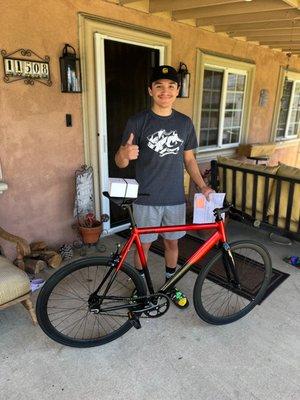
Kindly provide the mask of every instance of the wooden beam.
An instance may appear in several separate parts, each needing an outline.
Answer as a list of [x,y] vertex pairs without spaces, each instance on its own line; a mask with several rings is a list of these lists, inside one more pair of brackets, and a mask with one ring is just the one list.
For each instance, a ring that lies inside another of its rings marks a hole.
[[277,47],[289,49],[290,48],[294,48],[294,47],[299,45],[300,47],[300,40],[296,41],[298,42],[292,42],[288,41],[284,42],[276,41],[260,41],[258,42],[262,45],[266,45],[272,47]]
[[242,2],[235,4],[237,5],[228,4],[217,6],[201,7],[190,9],[175,11],[171,12],[173,17],[178,20],[193,18],[210,18],[214,17],[238,15],[245,14],[254,13],[263,13],[267,11],[272,11],[290,9],[290,6],[280,0],[255,0],[251,2]]
[[149,12],[174,11],[178,10],[189,9],[197,7],[202,7],[213,6],[236,3],[241,2],[241,0],[149,0]]
[[282,0],[287,4],[291,6],[291,7],[298,8],[300,7],[300,1],[298,0]]
[[131,3],[139,1],[137,0],[119,0],[119,4],[122,5]]
[[300,40],[300,36],[299,34],[297,35],[293,35],[291,38],[291,35],[285,36],[281,35],[277,36],[276,35],[272,36],[264,36],[266,37],[258,36],[246,36],[248,41],[259,41],[260,43],[265,42],[291,42]]
[[300,19],[300,14],[299,10],[290,9],[290,10],[271,11],[258,13],[258,12],[248,14],[234,15],[223,16],[206,18],[197,18],[197,26],[220,25],[228,25],[230,24],[256,22],[284,20]]
[[244,37],[244,36],[249,38],[252,37],[256,37],[258,41],[260,39],[258,38],[263,38],[267,36],[274,37],[278,37],[280,34],[280,37],[290,37],[294,35],[300,35],[300,28],[290,29],[292,28],[288,28],[286,29],[269,29],[253,31],[238,31],[228,32],[229,36],[232,37]]
[[262,31],[270,29],[274,30],[274,31],[282,29],[291,29],[292,27],[296,28],[300,27],[300,20],[284,20],[280,21],[269,21],[239,24],[221,25],[215,25],[215,32],[233,32],[235,33],[247,31]]
[[281,48],[282,51],[289,52],[295,50],[300,50],[300,44],[296,44],[298,45],[288,46],[284,46],[280,45],[280,46],[269,45],[270,48]]

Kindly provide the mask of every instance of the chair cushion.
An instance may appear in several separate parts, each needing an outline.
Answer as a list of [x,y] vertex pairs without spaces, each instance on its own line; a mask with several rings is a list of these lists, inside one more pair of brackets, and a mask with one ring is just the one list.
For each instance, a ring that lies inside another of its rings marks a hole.
[[[217,159],[218,162],[229,166],[234,166],[254,171],[266,173],[271,175],[275,175],[278,169],[278,166],[269,166],[246,163],[239,160],[231,159],[220,156]],[[261,219],[257,216],[261,215],[263,211],[265,178],[262,176],[258,176],[257,183],[256,208],[256,219]],[[254,175],[250,172],[246,174],[246,188],[247,186],[246,196],[245,211],[251,215],[254,179]],[[236,192],[235,205],[237,209],[241,209],[242,205],[242,193],[243,173],[237,170],[236,175]],[[233,202],[232,184],[233,178],[233,171],[227,168],[226,175],[226,197],[229,202]],[[219,167],[218,175],[219,175],[220,185],[221,191],[224,186],[223,179],[222,167]],[[270,198],[272,189],[274,183],[274,179],[269,179],[268,192],[268,199]]]
[[25,272],[21,270],[17,267],[10,261],[6,258],[0,255],[0,305],[7,303],[30,292],[30,282],[28,277]]
[[[292,206],[291,221],[295,223],[294,231],[297,231],[298,227],[298,223],[300,218],[300,183],[296,183],[294,187],[293,204]],[[278,217],[284,219],[286,218],[287,209],[290,184],[291,183],[282,181],[281,186],[280,200]],[[286,165],[287,164],[280,163],[277,173],[278,176],[285,177],[300,180],[300,169],[298,168]],[[268,210],[268,215],[273,216],[275,211],[276,185],[274,185],[271,195]]]

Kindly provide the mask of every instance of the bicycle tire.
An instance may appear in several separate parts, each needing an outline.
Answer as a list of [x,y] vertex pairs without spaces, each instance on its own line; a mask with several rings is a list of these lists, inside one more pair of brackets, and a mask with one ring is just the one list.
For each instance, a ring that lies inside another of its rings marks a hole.
[[[89,294],[95,290],[109,268],[109,258],[103,257],[90,257],[79,259],[61,268],[50,277],[42,288],[37,299],[36,310],[39,325],[48,337],[61,344],[74,347],[92,347],[108,343],[118,338],[127,332],[132,326],[128,318],[128,308],[120,311],[124,316],[112,316],[108,314],[94,314],[89,311],[88,304]],[[145,283],[133,267],[124,263],[107,294],[117,296],[131,297],[132,293],[136,288],[138,296],[146,295]]]
[[[216,255],[212,258],[199,274],[196,280],[193,293],[194,307],[199,317],[208,323],[218,325],[227,324],[235,321],[241,318],[251,311],[262,299],[266,291],[271,277],[272,269],[272,265],[270,256],[267,250],[258,243],[250,241],[240,241],[230,244],[230,246],[235,263],[241,285],[241,289],[232,286],[232,282],[228,282],[223,261],[223,251],[219,250]],[[250,281],[252,286],[252,292],[248,290]]]

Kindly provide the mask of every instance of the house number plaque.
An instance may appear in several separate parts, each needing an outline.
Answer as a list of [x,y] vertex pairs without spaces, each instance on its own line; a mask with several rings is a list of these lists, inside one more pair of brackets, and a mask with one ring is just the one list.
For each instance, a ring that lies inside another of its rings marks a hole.
[[[36,81],[49,86],[53,85],[50,79],[50,69],[49,65],[50,57],[46,55],[43,59],[30,49],[20,49],[8,54],[5,50],[0,51],[3,57],[4,71],[4,82],[9,83],[21,80],[24,80],[24,84],[33,85]],[[28,58],[33,56],[37,57],[37,59]]]

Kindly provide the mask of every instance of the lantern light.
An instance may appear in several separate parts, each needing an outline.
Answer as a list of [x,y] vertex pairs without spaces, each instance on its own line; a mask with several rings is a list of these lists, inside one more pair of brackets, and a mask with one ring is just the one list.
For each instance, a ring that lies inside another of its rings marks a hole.
[[190,74],[187,67],[185,63],[180,62],[180,65],[178,71],[179,80],[180,88],[178,96],[180,98],[187,98],[189,97],[190,79]]
[[[60,58],[61,87],[61,91],[65,93],[81,93],[81,84],[80,63],[80,59],[76,57],[76,53],[75,48],[68,44],[65,44],[62,55]],[[72,49],[71,53],[69,49]]]

